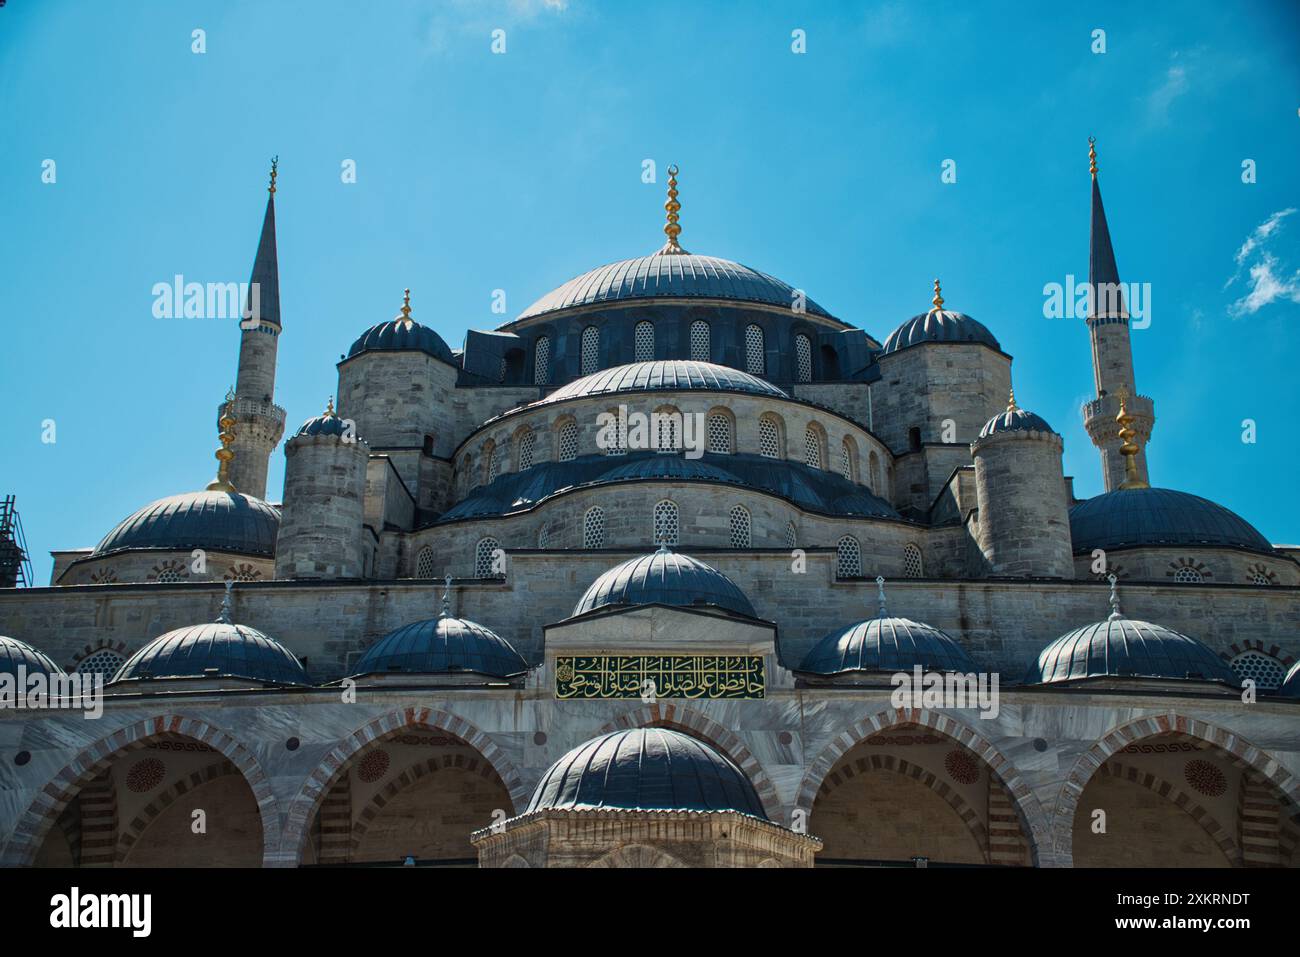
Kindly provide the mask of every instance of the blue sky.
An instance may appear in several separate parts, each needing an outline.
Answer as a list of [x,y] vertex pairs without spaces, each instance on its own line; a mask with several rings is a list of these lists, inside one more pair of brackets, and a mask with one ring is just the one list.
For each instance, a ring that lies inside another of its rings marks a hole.
[[[1300,9],[1293,3],[942,4],[467,2],[318,3],[10,2],[0,10],[0,294],[6,333],[0,360],[7,414],[0,416],[0,491],[17,493],[39,583],[49,581],[49,549],[91,546],[119,519],[154,497],[203,487],[215,471],[214,406],[234,380],[238,337],[233,321],[154,319],[151,288],[178,273],[202,283],[248,280],[272,154],[281,157],[277,202],[283,317],[277,397],[294,424],[318,412],[336,384],[335,361],[364,328],[393,316],[408,285],[415,315],[458,347],[467,328],[493,328],[492,290],[505,289],[509,317],[564,280],[602,263],[651,252],[661,244],[663,182],[642,184],[642,160],[681,164],[682,245],[772,272],[878,338],[929,305],[931,277],[941,276],[947,305],[982,320],[1013,356],[1017,397],[1066,436],[1065,466],[1081,496],[1100,492],[1100,469],[1078,414],[1092,387],[1088,341],[1081,321],[1043,318],[1043,285],[1087,275],[1088,207],[1087,136],[1097,136],[1101,179],[1122,279],[1152,284],[1151,326],[1133,333],[1138,388],[1156,399],[1158,419],[1149,455],[1153,483],[1205,495],[1240,512],[1275,542],[1298,542],[1295,370],[1300,364],[1300,165]],[[275,451],[268,498],[280,499],[284,456]],[[956,160],[957,183],[941,183],[943,160]],[[206,54],[191,52],[193,29],[206,30]],[[491,53],[492,30],[505,29],[506,53]],[[1257,183],[1242,183],[1242,160],[1255,160]],[[345,159],[356,161],[357,183],[340,182]],[[1257,422],[1257,442],[1241,441],[1243,419]],[[791,52],[794,29],[806,31],[806,54]],[[44,160],[56,160],[56,183],[42,183]],[[1092,53],[1094,29],[1105,30],[1106,53]],[[56,442],[42,443],[44,420],[56,422]]]

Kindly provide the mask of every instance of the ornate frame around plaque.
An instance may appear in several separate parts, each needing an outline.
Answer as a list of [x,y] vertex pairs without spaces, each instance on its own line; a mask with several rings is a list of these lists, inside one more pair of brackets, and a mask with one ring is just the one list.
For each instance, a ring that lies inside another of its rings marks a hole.
[[661,656],[560,656],[555,659],[555,695],[560,699],[630,698],[711,698],[754,699],[763,698],[765,689],[765,665],[763,655],[665,655]]

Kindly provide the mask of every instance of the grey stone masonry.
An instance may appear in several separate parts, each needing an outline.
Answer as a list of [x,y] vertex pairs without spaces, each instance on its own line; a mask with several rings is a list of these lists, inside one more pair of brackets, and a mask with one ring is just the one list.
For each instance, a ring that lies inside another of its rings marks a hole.
[[988,564],[988,573],[997,576],[1063,578],[1074,577],[1069,519],[1061,463],[1063,441],[1055,433],[1039,431],[1011,431],[977,439],[970,447],[974,457],[979,508],[979,546]]
[[286,444],[285,497],[276,548],[276,578],[359,578],[364,574],[365,564],[362,539],[368,451],[366,444],[356,439],[325,434],[296,436]]

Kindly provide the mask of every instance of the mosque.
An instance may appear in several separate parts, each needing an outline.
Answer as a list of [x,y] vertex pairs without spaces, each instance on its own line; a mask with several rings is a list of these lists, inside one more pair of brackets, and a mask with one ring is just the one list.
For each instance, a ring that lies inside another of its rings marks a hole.
[[[1093,295],[1086,320],[1096,395],[1081,409],[1107,491],[1081,500],[1062,471],[1063,437],[1013,395],[1011,364],[992,327],[948,306],[936,279],[930,304],[880,340],[769,273],[683,248],[677,170],[671,167],[662,248],[567,280],[496,330],[470,330],[455,350],[427,323],[437,305],[407,289],[397,316],[361,331],[337,364],[336,400],[289,432],[274,389],[283,322],[279,291],[274,170],[252,272],[261,306],[239,323],[237,384],[217,409],[217,477],[140,507],[90,547],[56,552],[50,586],[0,590],[0,685],[102,676],[102,715],[66,706],[66,697],[7,711],[0,726],[0,860],[8,866],[957,867],[1297,867],[1300,859],[1300,548],[1274,545],[1247,520],[1205,498],[1150,483],[1145,452],[1156,420],[1154,400],[1138,391],[1124,297]],[[1091,149],[1090,289],[1121,288]],[[268,501],[267,465],[283,439],[285,478],[280,502]],[[913,676],[942,693],[908,696]]]

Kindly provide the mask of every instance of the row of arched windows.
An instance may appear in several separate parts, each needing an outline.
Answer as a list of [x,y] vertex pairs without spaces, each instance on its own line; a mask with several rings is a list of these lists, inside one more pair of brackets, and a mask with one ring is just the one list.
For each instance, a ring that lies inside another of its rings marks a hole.
[[[811,468],[833,470],[846,480],[865,485],[886,498],[888,481],[879,454],[874,449],[869,452],[864,474],[856,440],[847,434],[843,437],[834,456],[830,455],[828,435],[820,423],[812,422],[805,427],[802,461]],[[720,409],[707,414],[705,444],[706,451],[716,454],[735,453],[735,424],[730,414]],[[762,414],[759,421],[759,455],[780,460],[786,447],[784,419],[771,412]],[[490,483],[510,469],[510,451],[507,443],[488,439],[481,448],[481,482]],[[680,412],[671,405],[658,408],[658,449],[671,452],[679,448]],[[575,420],[566,417],[556,428],[556,461],[572,461],[579,453],[579,429]],[[524,471],[536,463],[536,433],[530,428],[524,428],[514,435],[516,470]],[[459,478],[462,492],[471,484],[472,458],[468,453],[461,463]],[[606,454],[617,455],[627,452],[626,435],[620,430],[617,443],[604,450]]]
[[[863,576],[861,547],[857,539],[850,535],[844,535],[837,544],[836,578],[854,578]],[[907,543],[904,547],[904,555],[903,578],[921,578],[924,572],[921,549],[915,543]]]
[[[680,542],[680,511],[678,505],[669,498],[655,503],[651,517],[651,534],[654,543],[675,546]],[[752,539],[752,524],[750,512],[745,506],[737,504],[729,510],[729,542],[732,548],[750,548]],[[606,532],[605,509],[600,506],[592,506],[583,515],[583,547],[589,549],[598,549],[606,546]]]
[[[758,324],[750,324],[743,330],[744,370],[753,375],[767,374],[765,332]],[[580,337],[579,375],[585,376],[599,371],[601,330],[595,325],[584,327]],[[688,355],[692,361],[712,362],[711,326],[706,320],[696,320],[690,325],[688,337]],[[811,383],[813,374],[813,353],[812,340],[807,334],[797,333],[793,338],[794,361],[794,381]],[[654,323],[642,319],[634,326],[633,345],[633,362],[653,361],[656,357],[656,339]],[[543,335],[534,341],[533,382],[539,386],[551,383],[552,342],[550,337]]]

